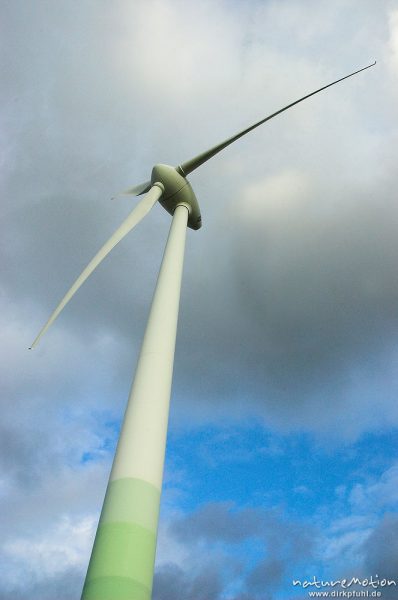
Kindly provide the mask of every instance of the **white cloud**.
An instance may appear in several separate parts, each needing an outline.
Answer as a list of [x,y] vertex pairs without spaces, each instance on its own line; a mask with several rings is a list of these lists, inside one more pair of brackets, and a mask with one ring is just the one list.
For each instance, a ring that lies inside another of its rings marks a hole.
[[[325,513],[321,507],[317,512],[316,521],[323,530],[318,549],[318,556],[324,565],[327,574],[336,578],[356,576],[369,577],[376,572],[369,570],[376,564],[380,576],[383,571],[383,535],[389,522],[388,511],[395,510],[397,503],[397,467],[395,463],[377,477],[367,477],[364,482],[352,484],[347,495],[347,499],[338,496],[336,501],[329,504]],[[391,549],[390,563],[394,564],[398,558],[395,549]],[[377,544],[372,543],[373,539],[377,540]],[[391,574],[391,566],[387,569]]]
[[[19,581],[23,581],[26,575],[39,581],[48,579],[71,569],[82,571],[87,564],[87,558],[91,551],[92,542],[97,522],[97,518],[90,516],[75,522],[69,517],[62,518],[53,528],[45,534],[27,538],[16,538],[5,543],[2,549],[3,556],[6,563],[14,563],[11,572],[16,588]],[[7,568],[4,573],[11,573]]]
[[398,74],[398,9],[391,11],[389,15],[389,30],[390,35],[389,42],[390,58],[393,74],[396,75]]
[[383,473],[378,480],[365,483],[358,483],[352,489],[349,498],[349,500],[354,510],[361,512],[366,512],[373,509],[393,509],[398,504],[398,465],[396,464]]

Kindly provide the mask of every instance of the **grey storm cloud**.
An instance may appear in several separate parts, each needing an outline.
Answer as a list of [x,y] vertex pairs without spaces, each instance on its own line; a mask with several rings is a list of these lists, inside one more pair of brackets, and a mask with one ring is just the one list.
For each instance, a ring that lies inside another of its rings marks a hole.
[[[312,516],[311,521],[297,522],[278,511],[261,508],[238,508],[231,502],[208,503],[192,513],[171,521],[169,526],[170,534],[191,551],[183,566],[165,562],[158,568],[156,579],[156,600],[166,599],[173,594],[178,598],[178,591],[188,579],[192,582],[209,568],[210,576],[216,566],[219,577],[215,592],[209,594],[210,599],[222,598],[227,594],[235,600],[270,600],[279,593],[284,582],[291,583],[295,579],[310,579],[316,574],[311,571],[303,578],[303,565],[307,566],[320,555],[325,555],[326,581],[349,580],[355,577],[362,579],[389,579],[398,583],[396,575],[398,551],[396,541],[397,513],[387,513],[379,519],[375,519],[370,507],[361,502],[356,504],[343,529],[339,523],[335,522],[337,538],[327,540],[319,527],[319,518],[323,519],[321,510]],[[263,545],[262,554],[258,556],[256,564],[245,565],[245,550],[241,550],[235,565],[236,555],[230,552],[235,547],[245,548],[241,544],[250,539],[259,541]],[[369,483],[367,490],[369,494],[378,495],[380,503],[387,493],[383,486],[384,479],[383,475],[380,481]],[[383,596],[391,600],[396,597],[396,586],[383,587]],[[198,592],[189,597],[201,599],[202,595]],[[233,593],[234,576],[239,583]],[[332,555],[329,550],[334,546]]]
[[178,539],[187,540],[192,541],[202,539],[209,541],[215,540],[220,540],[231,543],[233,542],[237,543],[249,537],[256,537],[260,535],[258,527],[259,514],[251,508],[238,514],[232,512],[232,506],[227,503],[219,503],[217,504],[209,504],[191,516],[176,522],[174,526],[174,532]]
[[364,563],[368,570],[380,579],[386,578],[395,581],[397,585],[387,591],[383,591],[383,597],[390,598],[396,597],[398,585],[398,537],[398,515],[395,513],[386,513],[381,521],[368,538],[363,545],[364,559]]
[[270,559],[262,561],[256,566],[250,574],[247,581],[247,585],[249,589],[257,590],[259,594],[264,594],[264,590],[271,590],[279,585],[282,580],[285,573],[286,567],[283,559],[279,558],[270,558]]
[[317,544],[317,532],[315,527],[293,521],[276,510],[266,510],[262,508],[246,508],[237,510],[232,503],[210,503],[171,524],[171,531],[178,541],[188,544],[198,544],[203,554],[207,556],[210,549],[221,545],[225,548],[241,544],[250,539],[257,539],[262,545],[262,557],[255,566],[248,569],[241,560],[239,575],[243,580],[242,591],[257,599],[271,598],[273,593],[301,562],[312,557]]
[[156,573],[154,579],[153,596],[154,600],[173,600],[177,598],[185,598],[188,600],[217,600],[221,599],[224,586],[222,580],[219,567],[207,565],[192,577],[192,572],[188,573],[176,566],[172,565],[162,566]]
[[[388,95],[394,83],[385,64],[272,123],[218,157],[192,179],[204,213],[204,230],[188,236],[175,380],[176,414],[210,419],[214,397],[220,410],[227,408],[230,416],[254,413],[276,427],[338,428],[343,404],[348,416],[347,432],[354,435],[371,426],[371,408],[363,415],[363,388],[374,389],[373,396],[383,396],[384,411],[378,411],[376,427],[398,419],[393,404],[393,351],[397,328],[396,211],[393,192],[397,173],[384,157],[394,141],[394,116]],[[268,47],[250,13],[240,8],[226,19],[221,46],[216,23],[209,23],[206,38],[209,48],[220,47],[213,68],[182,80],[173,67],[164,81],[167,63],[161,54],[144,52],[142,25],[148,17],[160,42],[167,26],[176,32],[168,51],[174,58],[178,42],[187,42],[178,25],[184,22],[174,3],[138,3],[134,9],[122,2],[95,11],[89,2],[81,6],[78,20],[69,5],[8,5],[4,47],[8,61],[4,74],[5,187],[9,224],[3,233],[7,266],[3,280],[5,302],[29,309],[30,319],[23,342],[27,346],[70,283],[131,208],[131,200],[110,201],[110,197],[125,186],[148,177],[151,165],[158,160],[178,163],[235,130],[333,76],[327,69],[312,65],[304,36],[332,34],[322,23],[322,16],[337,19],[336,8],[315,12],[313,25],[300,30],[302,16],[292,7],[290,24],[303,50],[303,63],[295,67],[296,77],[288,88],[277,67],[285,68],[275,38],[267,41],[272,51],[260,59],[254,49]],[[61,337],[90,340],[93,353],[100,336],[114,338],[117,347],[110,364],[113,378],[128,381],[141,337],[169,220],[157,206],[147,220],[120,245],[87,283],[55,325]],[[191,70],[196,56],[206,60],[209,49],[196,47],[191,34],[192,56],[183,56],[183,65]],[[375,85],[385,90],[382,119],[374,116]],[[259,21],[271,16],[279,23],[280,13],[273,5],[257,9]],[[206,4],[191,9],[201,29],[206,28]],[[214,90],[214,70],[230,55]],[[376,26],[388,36],[388,22],[383,12]],[[212,99],[222,97],[223,120]],[[358,38],[358,49],[366,37],[366,20]],[[127,38],[123,17],[129,24],[132,36]],[[157,94],[156,82],[169,84]],[[215,11],[224,16],[222,2]],[[238,14],[246,28],[239,29]],[[43,33],[41,22],[50,24]]]
[[23,588],[19,590],[14,587],[10,590],[2,589],[2,600],[26,600],[27,597],[34,598],[39,598],[42,600],[53,600],[57,598],[64,600],[75,600],[80,592],[82,585],[82,580],[81,575],[74,570],[64,572],[61,576],[57,576],[41,581],[32,581],[28,591],[29,596],[27,596],[27,590]]

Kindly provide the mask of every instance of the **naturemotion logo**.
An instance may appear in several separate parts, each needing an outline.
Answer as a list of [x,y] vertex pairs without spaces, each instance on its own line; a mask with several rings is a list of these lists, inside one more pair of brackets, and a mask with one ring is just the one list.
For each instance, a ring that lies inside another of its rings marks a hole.
[[[319,579],[315,576],[311,579],[293,579],[292,584],[300,587],[304,589],[316,588],[317,592],[312,590],[307,593],[311,597],[342,598],[380,598],[382,595],[382,589],[396,587],[398,582],[394,579],[380,578],[377,574],[374,578],[373,575],[369,578],[363,578],[353,577],[350,579],[325,580]],[[339,589],[326,590],[324,588],[337,588]],[[317,591],[323,589],[323,591]]]

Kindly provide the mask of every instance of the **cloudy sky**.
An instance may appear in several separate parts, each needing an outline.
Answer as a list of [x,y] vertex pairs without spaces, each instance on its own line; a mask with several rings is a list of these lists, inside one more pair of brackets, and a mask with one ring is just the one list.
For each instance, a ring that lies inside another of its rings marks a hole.
[[[80,593],[123,412],[170,221],[169,215],[159,206],[109,256],[71,302],[34,352],[26,350],[67,288],[135,204],[135,198],[110,199],[116,192],[146,179],[157,161],[176,165],[297,98],[376,59],[378,65],[290,110],[224,151],[189,177],[202,208],[203,228],[188,232],[154,592],[154,600],[284,600],[309,597],[292,579],[386,576],[398,580],[397,448],[398,334],[398,173],[396,167],[398,135],[398,8],[393,0],[249,0],[245,2],[174,0],[1,0],[1,164],[3,264],[0,295],[2,340],[0,557],[3,568],[0,589],[1,600],[78,600]],[[396,597],[396,589],[383,590],[383,600]]]

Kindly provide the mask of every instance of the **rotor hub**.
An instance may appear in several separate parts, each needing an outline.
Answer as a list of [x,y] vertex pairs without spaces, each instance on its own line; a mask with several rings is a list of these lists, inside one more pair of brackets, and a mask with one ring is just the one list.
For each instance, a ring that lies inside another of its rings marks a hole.
[[188,222],[188,226],[192,229],[197,230],[201,227],[202,223],[201,215],[199,205],[194,193],[191,185],[188,180],[184,177],[172,166],[161,164],[156,164],[152,170],[151,181],[151,185],[161,184],[164,191],[159,201],[168,213],[173,215],[176,208],[179,204],[187,205],[189,211]]

